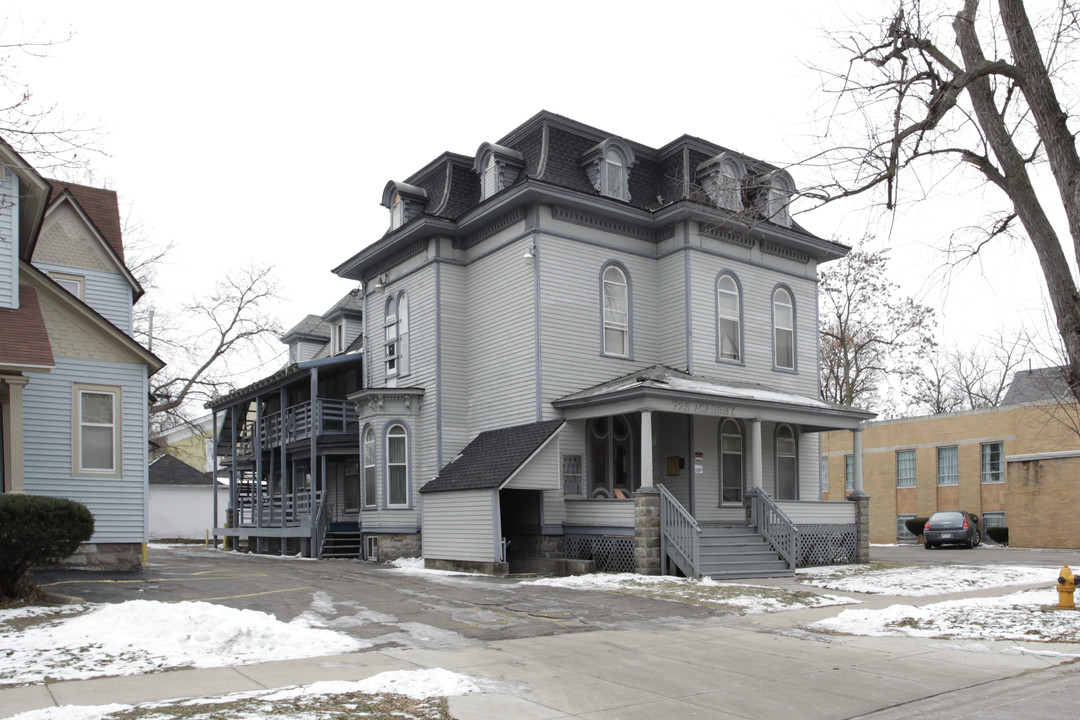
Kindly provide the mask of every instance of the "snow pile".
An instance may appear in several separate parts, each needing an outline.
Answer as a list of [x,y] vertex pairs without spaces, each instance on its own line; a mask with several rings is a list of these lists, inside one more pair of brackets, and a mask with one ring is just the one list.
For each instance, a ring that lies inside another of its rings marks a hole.
[[163,603],[137,600],[97,607],[77,617],[16,629],[8,622],[17,611],[0,611],[0,685],[41,682],[47,677],[54,679],[72,679],[111,675],[128,675],[175,667],[188,666],[206,668],[352,652],[367,646],[366,642],[330,630],[310,627],[306,622],[284,624],[271,615],[253,610],[240,610],[204,602]]
[[1058,570],[1053,568],[1022,566],[957,566],[910,566],[872,570],[867,570],[860,566],[837,566],[799,570],[798,577],[802,583],[832,590],[911,597],[938,595],[1020,585],[1043,583],[1056,584]]
[[1080,615],[1075,611],[1056,611],[1050,603],[1057,603],[1057,593],[1044,590],[1028,590],[992,598],[975,598],[933,603],[925,606],[895,605],[879,610],[855,609],[844,610],[834,617],[821,620],[808,625],[808,629],[854,635],[879,636],[901,636],[993,640],[1057,642],[1080,642]]

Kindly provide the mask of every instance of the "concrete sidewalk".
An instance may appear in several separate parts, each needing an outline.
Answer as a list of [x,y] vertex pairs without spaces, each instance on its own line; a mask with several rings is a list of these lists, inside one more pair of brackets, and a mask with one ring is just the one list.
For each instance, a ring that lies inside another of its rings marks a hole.
[[[771,718],[788,716],[796,707],[800,718],[902,717],[975,717],[974,707],[994,707],[994,701],[1013,716],[1043,717],[1025,694],[1028,690],[1057,715],[1080,690],[1080,675],[1070,666],[1057,667],[1079,650],[1075,645],[1006,642],[982,644],[991,651],[975,652],[964,642],[906,638],[875,638],[821,635],[800,629],[804,623],[841,612],[843,606],[748,616],[717,616],[703,620],[547,636],[497,640],[442,650],[392,649],[208,670],[180,670],[135,676],[48,683],[44,685],[0,690],[0,718],[41,707],[143,702],[273,688],[325,680],[360,680],[384,671],[438,667],[498,682],[503,691],[450,698],[450,710],[460,720],[512,717],[516,720],[551,718]],[[859,596],[863,607],[902,603],[921,605],[942,599]],[[769,583],[806,591],[811,588],[785,580]]]

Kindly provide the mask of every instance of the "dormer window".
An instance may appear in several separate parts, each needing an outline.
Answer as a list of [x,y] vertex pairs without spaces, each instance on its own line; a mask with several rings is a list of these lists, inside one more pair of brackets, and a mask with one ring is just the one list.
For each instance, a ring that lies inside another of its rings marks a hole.
[[331,354],[336,355],[342,353],[345,347],[344,339],[345,337],[345,320],[341,319],[333,324],[331,336]]
[[698,181],[712,202],[722,209],[738,212],[743,210],[742,186],[746,173],[745,165],[739,156],[732,152],[724,152],[700,164],[697,169]]
[[83,276],[64,273],[49,273],[50,278],[61,287],[77,298],[84,299],[84,286],[85,280]]
[[396,230],[424,211],[427,201],[427,193],[423,188],[399,182],[391,181],[384,188],[382,205],[390,210],[390,231]]
[[764,176],[761,189],[762,195],[762,212],[769,221],[784,227],[790,227],[792,222],[790,211],[790,203],[795,190],[794,181],[786,171],[778,170]]
[[481,183],[481,201],[488,199],[509,186],[517,179],[524,167],[525,163],[524,155],[513,149],[485,142],[478,148],[472,169],[480,175]]
[[611,138],[595,146],[584,155],[582,163],[594,188],[604,196],[625,201],[630,201],[629,182],[630,169],[636,161],[632,150],[628,144],[616,138]]

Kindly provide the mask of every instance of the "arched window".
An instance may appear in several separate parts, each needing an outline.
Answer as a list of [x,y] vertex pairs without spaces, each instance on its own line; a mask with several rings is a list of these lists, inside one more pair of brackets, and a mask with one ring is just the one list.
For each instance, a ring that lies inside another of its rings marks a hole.
[[586,171],[589,181],[598,193],[604,196],[626,201],[630,201],[629,182],[630,169],[637,161],[629,144],[617,138],[609,138],[589,149],[583,156],[581,162]]
[[624,159],[617,149],[609,148],[605,154],[603,168],[603,195],[620,199],[628,199],[626,164]]
[[621,268],[613,264],[607,266],[603,273],[602,280],[603,328],[603,354],[622,357],[630,357],[629,320],[629,287],[627,277]]
[[377,502],[376,469],[376,446],[374,429],[370,425],[365,428],[363,439],[363,503],[364,507],[375,507]]
[[743,498],[744,477],[743,454],[743,439],[742,430],[737,420],[727,419],[720,424],[720,448],[721,452],[720,473],[720,505],[733,504],[741,505]]
[[395,296],[388,298],[386,305],[384,328],[385,365],[387,378],[393,378],[408,374],[408,345],[409,335],[408,302],[406,293],[402,292]]
[[407,431],[401,423],[396,423],[387,428],[386,439],[386,507],[407,507],[409,503],[408,470],[408,454]]
[[491,153],[482,172],[481,185],[481,200],[486,199],[492,196],[500,190],[498,180],[498,165],[495,154]]
[[795,365],[794,306],[790,292],[784,288],[777,288],[773,294],[774,363],[775,368],[794,370]]
[[782,169],[774,172],[769,176],[766,191],[765,216],[772,222],[785,227],[790,227],[792,222],[790,211],[790,202],[795,189],[794,182],[790,175]]
[[775,452],[776,498],[782,500],[798,500],[798,486],[796,440],[792,428],[788,425],[778,425],[775,434]]
[[589,496],[593,498],[628,498],[633,490],[637,489],[636,475],[634,471],[633,430],[630,418],[624,415],[596,418],[588,421],[588,429],[590,464],[590,471],[588,480]]
[[741,300],[739,287],[734,277],[729,274],[722,274],[717,281],[718,354],[720,359],[737,361],[741,360]]
[[395,194],[391,206],[391,229],[394,230],[400,227],[404,222],[404,201],[400,194]]

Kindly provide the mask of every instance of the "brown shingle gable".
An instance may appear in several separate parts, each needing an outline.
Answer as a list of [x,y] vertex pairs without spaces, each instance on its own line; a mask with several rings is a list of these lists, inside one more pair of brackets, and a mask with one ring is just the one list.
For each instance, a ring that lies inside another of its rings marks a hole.
[[105,239],[121,261],[125,262],[117,195],[116,191],[82,185],[51,179],[47,180],[53,188],[48,201],[49,206],[59,198],[65,190],[69,192]]
[[0,365],[51,367],[55,365],[51,346],[35,288],[25,285],[19,285],[20,308],[16,310],[8,309],[0,309],[0,337],[3,341],[0,345]]

